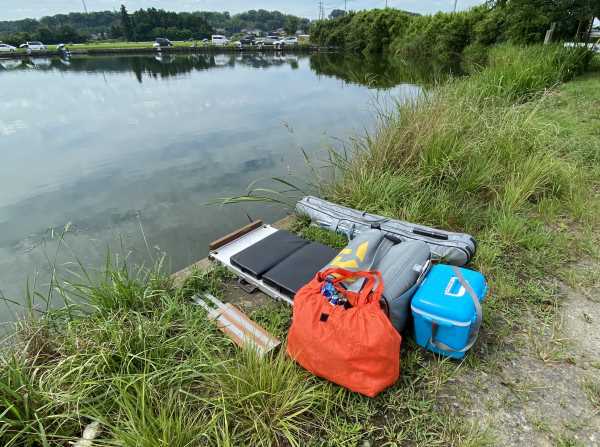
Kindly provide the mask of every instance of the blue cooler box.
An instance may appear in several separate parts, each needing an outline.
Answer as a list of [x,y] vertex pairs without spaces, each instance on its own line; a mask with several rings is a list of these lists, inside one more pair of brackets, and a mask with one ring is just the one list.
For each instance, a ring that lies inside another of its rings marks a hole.
[[480,302],[484,299],[488,289],[484,276],[478,272],[448,265],[438,264],[432,268],[414,295],[411,306],[414,323],[415,340],[421,346],[429,350],[452,358],[461,359],[475,342],[481,325],[482,314]]

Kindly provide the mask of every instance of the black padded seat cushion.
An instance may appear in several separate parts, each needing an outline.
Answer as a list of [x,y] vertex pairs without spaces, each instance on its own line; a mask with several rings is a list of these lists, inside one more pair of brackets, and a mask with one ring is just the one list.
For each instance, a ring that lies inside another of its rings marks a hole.
[[231,264],[239,268],[244,272],[260,279],[264,273],[298,250],[310,243],[309,242],[285,230],[279,230],[264,239],[245,249],[231,257]]
[[339,250],[334,249],[319,243],[312,242],[296,251],[283,260],[268,271],[263,274],[262,278],[265,283],[277,289],[288,296],[293,297],[301,287],[308,283],[315,275],[320,270],[339,254]]

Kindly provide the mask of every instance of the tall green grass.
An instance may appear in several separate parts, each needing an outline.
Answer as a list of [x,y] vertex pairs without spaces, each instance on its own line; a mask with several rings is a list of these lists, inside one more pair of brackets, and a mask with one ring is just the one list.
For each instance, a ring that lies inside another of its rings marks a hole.
[[95,287],[63,283],[61,291],[74,308],[82,309],[71,319],[65,313],[49,311],[42,319],[22,322],[12,340],[12,347],[5,347],[0,356],[0,444],[8,446],[62,445],[76,440],[90,421],[99,421],[102,431],[96,445],[150,446],[243,445],[302,445],[302,441],[319,429],[328,412],[328,386],[311,378],[281,354],[260,359],[253,351],[239,352],[207,319],[205,312],[188,301],[189,294],[201,290],[221,291],[223,272],[197,273],[183,288],[174,289],[164,275],[157,272],[130,273],[126,266],[113,267]]
[[[310,375],[286,357],[285,349],[260,359],[253,351],[239,350],[207,320],[204,310],[190,303],[189,296],[204,289],[219,294],[227,275],[222,271],[196,272],[181,288],[173,288],[166,276],[156,271],[149,272],[108,265],[109,270],[96,285],[61,284],[60,290],[73,313],[50,310],[39,319],[30,318],[19,323],[16,332],[0,352],[0,444],[6,446],[41,446],[68,445],[76,442],[90,423],[99,423],[99,434],[92,444],[98,446],[152,447],[233,446],[354,446],[366,439],[394,442],[415,440],[417,445],[441,445],[449,439],[454,443],[486,440],[482,431],[458,418],[439,414],[429,393],[442,385],[454,367],[448,362],[439,363],[433,371],[425,366],[431,362],[415,352],[403,360],[404,376],[401,384],[376,401],[361,397]],[[252,318],[283,339],[290,324],[289,306],[275,303],[252,313]],[[375,422],[373,418],[385,418],[385,426]],[[111,290],[115,299],[105,299]]]
[[[501,47],[491,51],[489,67],[470,77],[456,80],[435,89],[416,102],[401,104],[396,113],[385,118],[375,133],[356,145],[350,161],[337,164],[342,175],[334,183],[326,185],[326,192],[330,197],[356,207],[452,228],[478,230],[487,223],[487,214],[517,214],[531,204],[550,198],[575,197],[578,190],[578,165],[557,142],[553,129],[542,126],[535,120],[536,113],[544,106],[544,97],[561,82],[582,71],[590,59],[587,53],[554,47],[525,48]],[[530,106],[526,103],[534,99],[539,100]]]
[[502,46],[492,49],[488,55],[489,64],[471,76],[455,80],[431,90],[417,102],[400,105],[395,113],[384,118],[375,132],[356,145],[350,158],[336,164],[336,180],[325,185],[322,193],[331,199],[349,206],[411,221],[472,234],[479,240],[479,252],[474,265],[488,275],[492,288],[488,308],[492,324],[488,325],[490,337],[502,342],[501,333],[511,319],[532,302],[540,304],[534,312],[547,311],[556,300],[536,300],[522,290],[540,279],[560,277],[560,269],[579,256],[586,243],[577,231],[568,231],[593,222],[599,213],[590,193],[598,180],[593,137],[584,142],[576,136],[567,136],[554,124],[547,122],[547,108],[555,104],[556,87],[586,69],[591,57],[588,52],[555,46],[537,47]]

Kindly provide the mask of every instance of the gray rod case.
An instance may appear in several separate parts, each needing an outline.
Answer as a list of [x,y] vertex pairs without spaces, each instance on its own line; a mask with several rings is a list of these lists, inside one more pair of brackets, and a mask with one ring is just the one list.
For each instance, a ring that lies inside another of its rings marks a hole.
[[431,251],[432,259],[453,265],[460,266],[466,265],[476,253],[476,240],[468,234],[445,231],[363,212],[349,208],[312,196],[306,196],[295,205],[297,213],[308,216],[314,224],[323,228],[340,233],[346,234],[350,240],[362,232],[373,229],[379,230],[400,241],[422,241],[428,244]]
[[[395,243],[383,232],[376,230],[369,230],[363,232],[352,240],[323,270],[336,267],[352,271],[364,271],[375,270],[381,273],[384,286],[383,299],[387,306],[387,312],[394,327],[400,333],[404,330],[410,311],[410,304],[412,296],[428,271],[430,264],[430,248],[424,241],[414,241]],[[361,279],[351,282],[345,281],[344,285],[348,290],[359,291],[364,283]]]

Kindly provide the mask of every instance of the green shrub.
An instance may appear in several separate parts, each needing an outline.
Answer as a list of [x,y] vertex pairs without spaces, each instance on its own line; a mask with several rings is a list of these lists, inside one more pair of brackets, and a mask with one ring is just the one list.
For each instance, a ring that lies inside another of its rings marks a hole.
[[487,66],[489,61],[489,55],[490,47],[480,43],[472,43],[463,50],[461,65],[464,72],[473,74],[481,70]]
[[311,38],[315,44],[333,46],[352,51],[375,54],[384,52],[389,48],[397,55],[434,59],[446,64],[455,64],[459,61],[464,49],[473,44],[488,46],[504,42],[516,44],[542,43],[546,32],[552,23],[557,23],[554,35],[555,40],[574,39],[577,30],[585,29],[591,17],[598,12],[585,2],[550,2],[543,0],[515,0],[508,2],[490,2],[459,13],[438,13],[434,15],[417,16],[398,10],[388,8],[351,13],[336,19],[315,22],[312,27]]
[[456,63],[460,60],[463,49],[471,42],[471,11],[453,14],[439,13],[432,16],[421,16],[413,19],[406,33],[397,36],[391,47],[394,53],[406,56],[424,58],[434,58],[446,63]]
[[412,15],[402,11],[389,8],[383,10],[378,9],[353,13],[331,20],[318,21],[313,24],[311,31],[311,40],[319,45],[340,47],[350,51],[377,54],[386,50],[395,37],[403,32],[410,22]]

